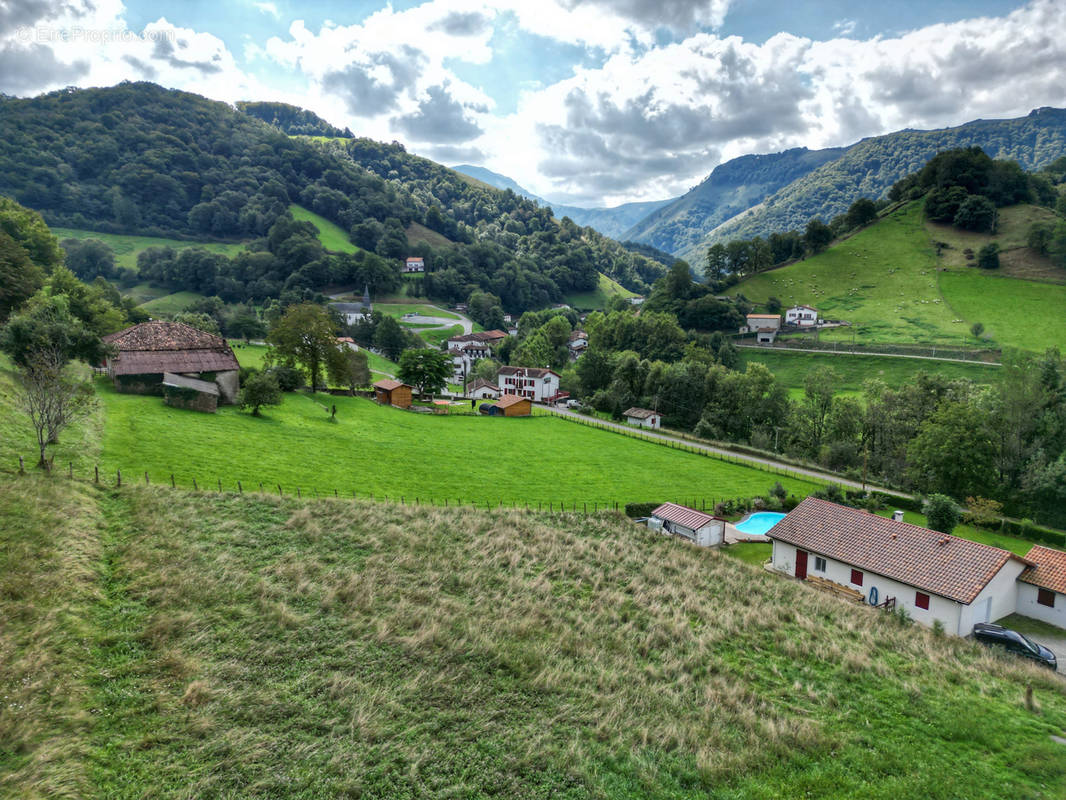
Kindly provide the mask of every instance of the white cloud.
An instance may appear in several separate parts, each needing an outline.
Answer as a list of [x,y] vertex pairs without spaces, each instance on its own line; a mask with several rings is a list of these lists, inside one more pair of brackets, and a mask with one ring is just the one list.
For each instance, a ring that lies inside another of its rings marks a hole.
[[276,19],[280,19],[281,14],[277,6],[274,2],[253,0],[251,4],[255,9]]

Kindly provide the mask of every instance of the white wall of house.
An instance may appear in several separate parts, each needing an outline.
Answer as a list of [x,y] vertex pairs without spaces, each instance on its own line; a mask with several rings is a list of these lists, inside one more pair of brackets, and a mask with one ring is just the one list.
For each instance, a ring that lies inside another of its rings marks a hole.
[[515,394],[521,397],[527,398],[535,402],[540,402],[555,396],[559,391],[559,376],[553,373],[539,377],[528,377],[521,374],[499,374],[497,380],[498,384],[504,393]]
[[[917,590],[912,586],[863,570],[863,585],[859,586],[851,582],[852,565],[808,552],[807,574],[817,576],[862,592],[869,602],[871,588],[876,588],[878,603],[884,602],[888,597],[896,597],[896,608],[904,608],[913,620],[930,627],[938,618],[947,632],[965,636],[971,632],[972,625],[960,634],[960,622],[963,612],[967,607],[960,603],[929,593],[929,610],[921,609],[915,605]],[[795,576],[796,547],[773,539],[772,563],[775,570]],[[826,570],[816,569],[816,557],[826,559]]]
[[1010,559],[977,596],[971,604],[963,607],[958,635],[965,636],[971,633],[974,624],[982,622],[993,622],[1015,612],[1017,606],[1018,584],[1017,578],[1026,567],[1015,559]]
[[786,323],[801,326],[814,326],[817,322],[817,311],[815,310],[803,307],[794,307],[786,310]]
[[660,429],[661,421],[659,415],[656,414],[646,418],[632,417],[626,417],[627,423],[645,428],[656,429]]
[[473,397],[477,399],[499,399],[500,392],[486,387],[481,387],[474,392]]
[[[698,529],[692,529],[674,522],[662,520],[662,531],[686,539],[701,547],[708,547],[721,545],[724,539],[724,523],[720,520],[713,520]],[[659,519],[655,516],[650,519]]]
[[1066,629],[1066,595],[1053,591],[1054,606],[1048,606],[1037,603],[1039,588],[1029,583],[1017,582],[1017,613]]

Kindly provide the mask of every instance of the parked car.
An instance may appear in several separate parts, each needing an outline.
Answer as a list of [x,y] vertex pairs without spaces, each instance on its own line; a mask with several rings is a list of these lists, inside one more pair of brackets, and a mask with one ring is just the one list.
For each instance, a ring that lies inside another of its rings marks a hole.
[[988,646],[1001,647],[1022,657],[1036,661],[1049,668],[1057,671],[1057,660],[1055,654],[1046,647],[1034,642],[1025,635],[997,624],[987,623],[976,623],[973,629],[973,635],[976,640]]

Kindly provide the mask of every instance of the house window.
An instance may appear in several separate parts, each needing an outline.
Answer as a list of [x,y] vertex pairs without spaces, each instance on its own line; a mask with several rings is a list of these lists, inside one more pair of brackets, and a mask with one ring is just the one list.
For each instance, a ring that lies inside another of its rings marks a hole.
[[822,557],[816,556],[814,560],[814,571],[821,572],[826,572],[826,559]]
[[858,586],[863,586],[863,572],[856,569],[851,569],[851,583]]
[[916,592],[915,601],[915,606],[918,608],[928,610],[929,606],[930,598],[928,594],[920,592]]
[[1043,588],[1038,588],[1037,603],[1041,605],[1053,608],[1055,604],[1055,592],[1051,590]]

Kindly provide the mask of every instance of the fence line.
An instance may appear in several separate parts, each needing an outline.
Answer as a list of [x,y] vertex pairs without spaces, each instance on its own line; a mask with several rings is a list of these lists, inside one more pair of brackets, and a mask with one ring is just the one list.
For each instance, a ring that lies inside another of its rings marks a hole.
[[736,342],[737,347],[746,349],[795,351],[910,358],[983,364],[991,366],[1000,366],[1001,351],[991,350],[971,350],[948,346],[890,344],[869,344],[832,341],[823,343],[813,339],[782,339],[771,344],[747,344]]
[[[157,472],[154,484],[150,472],[146,470],[143,474],[144,485],[198,492],[202,494],[221,494],[240,496],[247,494],[267,495],[276,492],[279,497],[348,499],[375,502],[390,502],[404,506],[440,508],[505,509],[593,514],[604,511],[623,512],[628,504],[673,502],[704,511],[712,511],[719,502],[735,502],[743,498],[709,497],[660,497],[650,501],[552,499],[539,501],[498,498],[426,497],[422,495],[359,493],[354,487],[343,492],[338,488],[323,490],[318,487],[302,485],[285,486],[280,483],[255,482],[257,489],[246,488],[242,479],[232,479],[226,483],[220,478],[200,484],[195,477],[189,476],[191,486],[179,485],[175,473],[167,473],[161,481]],[[99,465],[95,465],[87,478],[76,475],[73,462],[68,462],[65,479],[95,485],[120,487],[136,485],[140,479],[133,481],[117,467],[111,476],[101,472]],[[19,474],[26,474],[23,457],[19,456]],[[54,470],[50,467],[45,474],[52,475]]]

